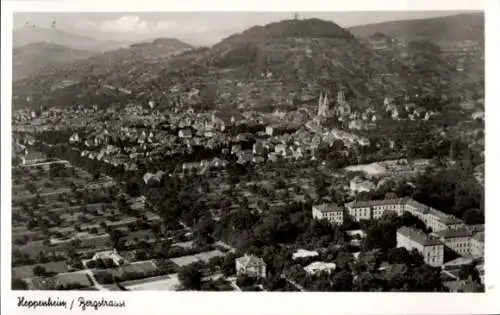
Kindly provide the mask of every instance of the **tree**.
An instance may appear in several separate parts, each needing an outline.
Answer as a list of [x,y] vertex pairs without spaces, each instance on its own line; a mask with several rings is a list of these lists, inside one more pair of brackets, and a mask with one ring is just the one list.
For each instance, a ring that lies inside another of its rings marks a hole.
[[119,240],[124,236],[123,233],[119,230],[112,230],[110,234],[110,240],[113,247],[116,248],[119,243]]
[[352,275],[350,271],[346,271],[342,270],[344,271],[336,272],[334,275],[332,281],[332,285],[334,290],[337,291],[352,291],[353,283],[353,279]]
[[397,248],[392,248],[388,250],[387,255],[387,259],[389,263],[398,264],[407,264],[410,260],[410,254],[405,247],[399,247]]
[[47,274],[47,272],[45,268],[39,265],[35,265],[37,266],[33,267],[33,274],[40,277],[48,275]]
[[375,249],[377,248],[384,249],[388,249],[392,248],[396,246],[396,232],[397,228],[395,224],[388,222],[384,222],[382,221],[371,224],[367,230],[367,235],[364,244],[365,250]]
[[145,250],[137,250],[135,254],[135,258],[140,261],[145,260],[148,258]]
[[189,290],[201,290],[201,284],[202,276],[199,264],[193,263],[186,266],[184,266],[179,270],[178,277],[180,282],[183,287]]
[[40,263],[46,263],[50,260],[49,259],[44,251],[40,251],[37,256],[37,261]]
[[95,267],[98,269],[105,269],[106,267],[106,266],[104,262],[101,258],[99,258],[93,261],[95,261]]
[[236,281],[236,284],[240,287],[248,287],[252,286],[256,283],[256,279],[255,278],[244,275],[243,276],[239,276]]
[[373,250],[373,251],[366,252],[362,252],[359,257],[359,263],[365,266],[366,267],[366,271],[371,272],[375,272],[378,268],[380,264],[382,256],[381,252],[377,250]]
[[464,212],[463,219],[466,224],[474,225],[477,224],[484,224],[484,213],[482,212],[478,209],[469,209]]
[[12,281],[12,290],[27,290],[28,288],[28,287],[25,281],[21,279],[15,278],[13,276]]
[[480,279],[478,270],[476,269],[476,265],[473,261],[473,263],[467,265],[463,265],[460,267],[459,274],[459,279],[462,280],[466,280],[470,278],[474,281],[479,281]]
[[420,266],[424,264],[424,258],[420,252],[415,248],[414,248],[410,251],[409,256],[409,263],[408,265],[416,266]]
[[212,235],[214,231],[214,223],[211,217],[206,216],[200,219],[193,229],[194,243],[197,247],[201,248],[206,246],[209,244],[213,243],[214,239]]
[[31,194],[35,194],[37,190],[36,186],[31,182],[29,182],[25,185],[25,189],[29,191]]
[[234,275],[236,272],[235,261],[236,255],[234,254],[229,254],[224,257],[224,260],[221,267],[222,267],[222,271],[225,277],[229,276]]
[[432,267],[426,264],[421,265],[421,266],[413,268],[412,272],[413,280],[410,282],[414,285],[409,289],[413,291],[425,292],[429,292],[444,291],[442,280],[440,276],[441,271],[440,268]]
[[376,280],[374,276],[371,272],[362,272],[358,277],[355,282],[356,288],[359,291],[364,291],[362,292],[370,291],[378,287],[376,283]]
[[90,269],[92,269],[96,267],[96,262],[94,260],[90,260],[86,262],[86,267]]

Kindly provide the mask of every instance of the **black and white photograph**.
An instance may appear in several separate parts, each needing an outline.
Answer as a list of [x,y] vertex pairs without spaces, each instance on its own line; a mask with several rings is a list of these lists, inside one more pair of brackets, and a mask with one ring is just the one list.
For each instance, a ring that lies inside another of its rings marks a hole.
[[121,11],[117,4],[114,12],[15,11],[12,15],[10,122],[10,146],[2,141],[2,165],[10,162],[10,207],[2,193],[2,211],[10,215],[9,231],[2,230],[2,239],[9,232],[9,289],[16,295],[31,291],[99,291],[101,295],[126,291],[120,298],[142,291],[172,292],[185,291],[239,293],[371,292],[486,293],[485,260],[486,205],[485,198],[485,10],[401,10],[339,11],[331,10],[231,11]]

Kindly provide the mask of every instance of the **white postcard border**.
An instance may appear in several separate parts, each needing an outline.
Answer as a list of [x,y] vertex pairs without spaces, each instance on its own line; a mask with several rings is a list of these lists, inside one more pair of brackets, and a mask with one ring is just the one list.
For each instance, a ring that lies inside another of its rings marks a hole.
[[[500,312],[498,299],[500,295],[499,256],[496,250],[500,236],[500,229],[495,225],[500,224],[499,215],[500,196],[496,181],[500,177],[498,163],[500,157],[498,136],[500,132],[500,91],[498,87],[500,66],[498,59],[500,55],[498,31],[500,14],[498,1],[448,0],[444,1],[428,0],[411,1],[373,0],[328,1],[312,0],[307,1],[289,0],[270,1],[230,0],[205,1],[199,0],[167,1],[114,1],[80,0],[74,1],[28,1],[2,2],[2,18],[1,39],[2,43],[1,134],[1,228],[1,258],[1,300],[2,314],[18,314],[34,312],[16,307],[18,295],[39,300],[47,296],[74,299],[80,297],[100,299],[124,300],[128,306],[122,309],[102,309],[97,313],[141,314],[155,313],[170,314],[317,314],[332,313],[357,314],[399,314],[403,313],[420,314],[464,314]],[[132,292],[44,292],[40,291],[20,292],[10,290],[11,236],[11,218],[10,214],[11,194],[11,135],[12,19],[12,12],[54,12],[73,11],[92,12],[187,11],[307,11],[311,12],[326,11],[401,10],[480,10],[486,10],[486,83],[486,168],[485,172],[486,200],[485,283],[487,292],[479,294],[467,293],[456,294],[446,293],[435,294],[429,293],[269,293]],[[38,308],[35,312],[41,314],[62,314],[56,309]],[[81,311],[76,304],[71,313],[85,313],[89,311]]]

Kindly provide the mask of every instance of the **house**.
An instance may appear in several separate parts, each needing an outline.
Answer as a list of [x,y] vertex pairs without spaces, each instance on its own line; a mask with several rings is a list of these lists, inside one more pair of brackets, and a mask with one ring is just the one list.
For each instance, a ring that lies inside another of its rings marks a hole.
[[300,159],[304,157],[304,155],[301,148],[299,146],[296,150],[292,150],[292,154],[293,158],[298,159]]
[[234,144],[236,145],[232,145],[231,150],[231,154],[235,155],[242,151],[242,146],[238,144]]
[[252,255],[245,255],[235,260],[236,267],[236,271],[238,276],[243,276],[243,275],[251,277],[260,278],[266,278],[266,265],[263,259]]
[[126,262],[118,253],[115,248],[114,250],[109,251],[105,251],[96,253],[92,258],[92,260],[105,259],[111,259],[116,266],[119,266],[125,264]]
[[419,107],[414,110],[414,116],[420,118],[424,118],[426,113],[427,112],[425,108],[421,107]]
[[363,230],[359,229],[357,230],[352,230],[346,231],[347,235],[349,235],[351,237],[360,237],[358,238],[362,239],[366,237],[366,233]]
[[178,136],[182,138],[192,138],[193,134],[192,136],[192,131],[189,129],[183,129],[179,131]]
[[160,182],[165,172],[161,171],[157,171],[159,172],[153,173],[147,172],[149,173],[144,174],[143,179],[146,185],[147,184],[150,182]]
[[227,129],[225,128],[229,126],[236,124],[236,123],[244,118],[240,112],[233,110],[228,110],[224,111],[218,111],[213,113],[212,116],[212,121],[213,123],[221,126],[221,130]]
[[477,111],[475,111],[475,112],[471,114],[472,119],[475,120],[477,119],[482,120],[484,121],[485,117],[485,112],[481,110]]
[[403,247],[410,251],[413,249],[417,249],[421,253],[424,258],[424,261],[428,264],[435,267],[443,265],[444,255],[444,244],[440,240],[430,237],[422,231],[412,228],[406,227],[402,227],[397,230],[396,235],[397,243],[397,247]]
[[320,220],[325,219],[331,223],[342,224],[344,219],[344,209],[340,207],[337,204],[334,203],[330,204],[326,204],[314,205],[312,208],[312,214],[313,218]]
[[259,156],[254,156],[252,160],[253,163],[261,163],[265,162],[265,159],[263,157]]
[[351,180],[350,183],[350,188],[353,193],[363,192],[367,192],[372,190],[375,189],[375,185],[370,181],[368,180],[364,180],[357,176]]
[[69,138],[69,142],[72,143],[76,143],[81,141],[81,139],[78,134],[79,133],[75,133]]
[[366,128],[364,121],[360,119],[356,119],[349,122],[348,127],[348,128],[352,130],[352,129],[357,130],[362,130]]
[[275,162],[279,159],[279,155],[278,154],[274,152],[270,152],[269,154],[268,152],[268,157],[267,157],[269,161],[274,162]]
[[411,102],[407,103],[403,106],[405,106],[405,110],[408,112],[411,112],[415,110],[416,106],[416,104]]
[[278,124],[274,124],[267,126],[266,127],[266,134],[270,136],[275,136],[285,134],[290,134],[295,132],[302,126],[298,124],[288,123],[276,123]]
[[238,157],[237,163],[241,164],[245,164],[251,162],[253,158],[253,155],[251,150],[245,150],[237,153],[237,157]]
[[138,138],[137,141],[138,144],[144,144],[147,140],[147,136],[145,132],[146,131],[142,131],[142,132]]
[[358,144],[361,146],[369,146],[370,144],[370,143],[369,139],[363,137],[359,137],[361,138],[358,138]]
[[264,156],[267,155],[267,150],[263,143],[261,142],[257,142],[253,145],[252,150],[253,154]]
[[336,264],[334,263],[316,262],[314,262],[303,268],[309,274],[315,274],[321,272],[325,272],[330,273],[336,270]]

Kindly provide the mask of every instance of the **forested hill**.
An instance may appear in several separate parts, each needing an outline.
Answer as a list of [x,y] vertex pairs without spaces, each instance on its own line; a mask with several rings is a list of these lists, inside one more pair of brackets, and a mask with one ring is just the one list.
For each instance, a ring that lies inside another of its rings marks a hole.
[[381,33],[390,37],[396,37],[408,39],[423,39],[435,41],[450,41],[473,40],[480,40],[484,39],[484,13],[466,13],[462,14],[442,17],[421,19],[396,21],[387,22],[357,26],[348,29],[351,33],[357,37],[367,37],[376,33]]

